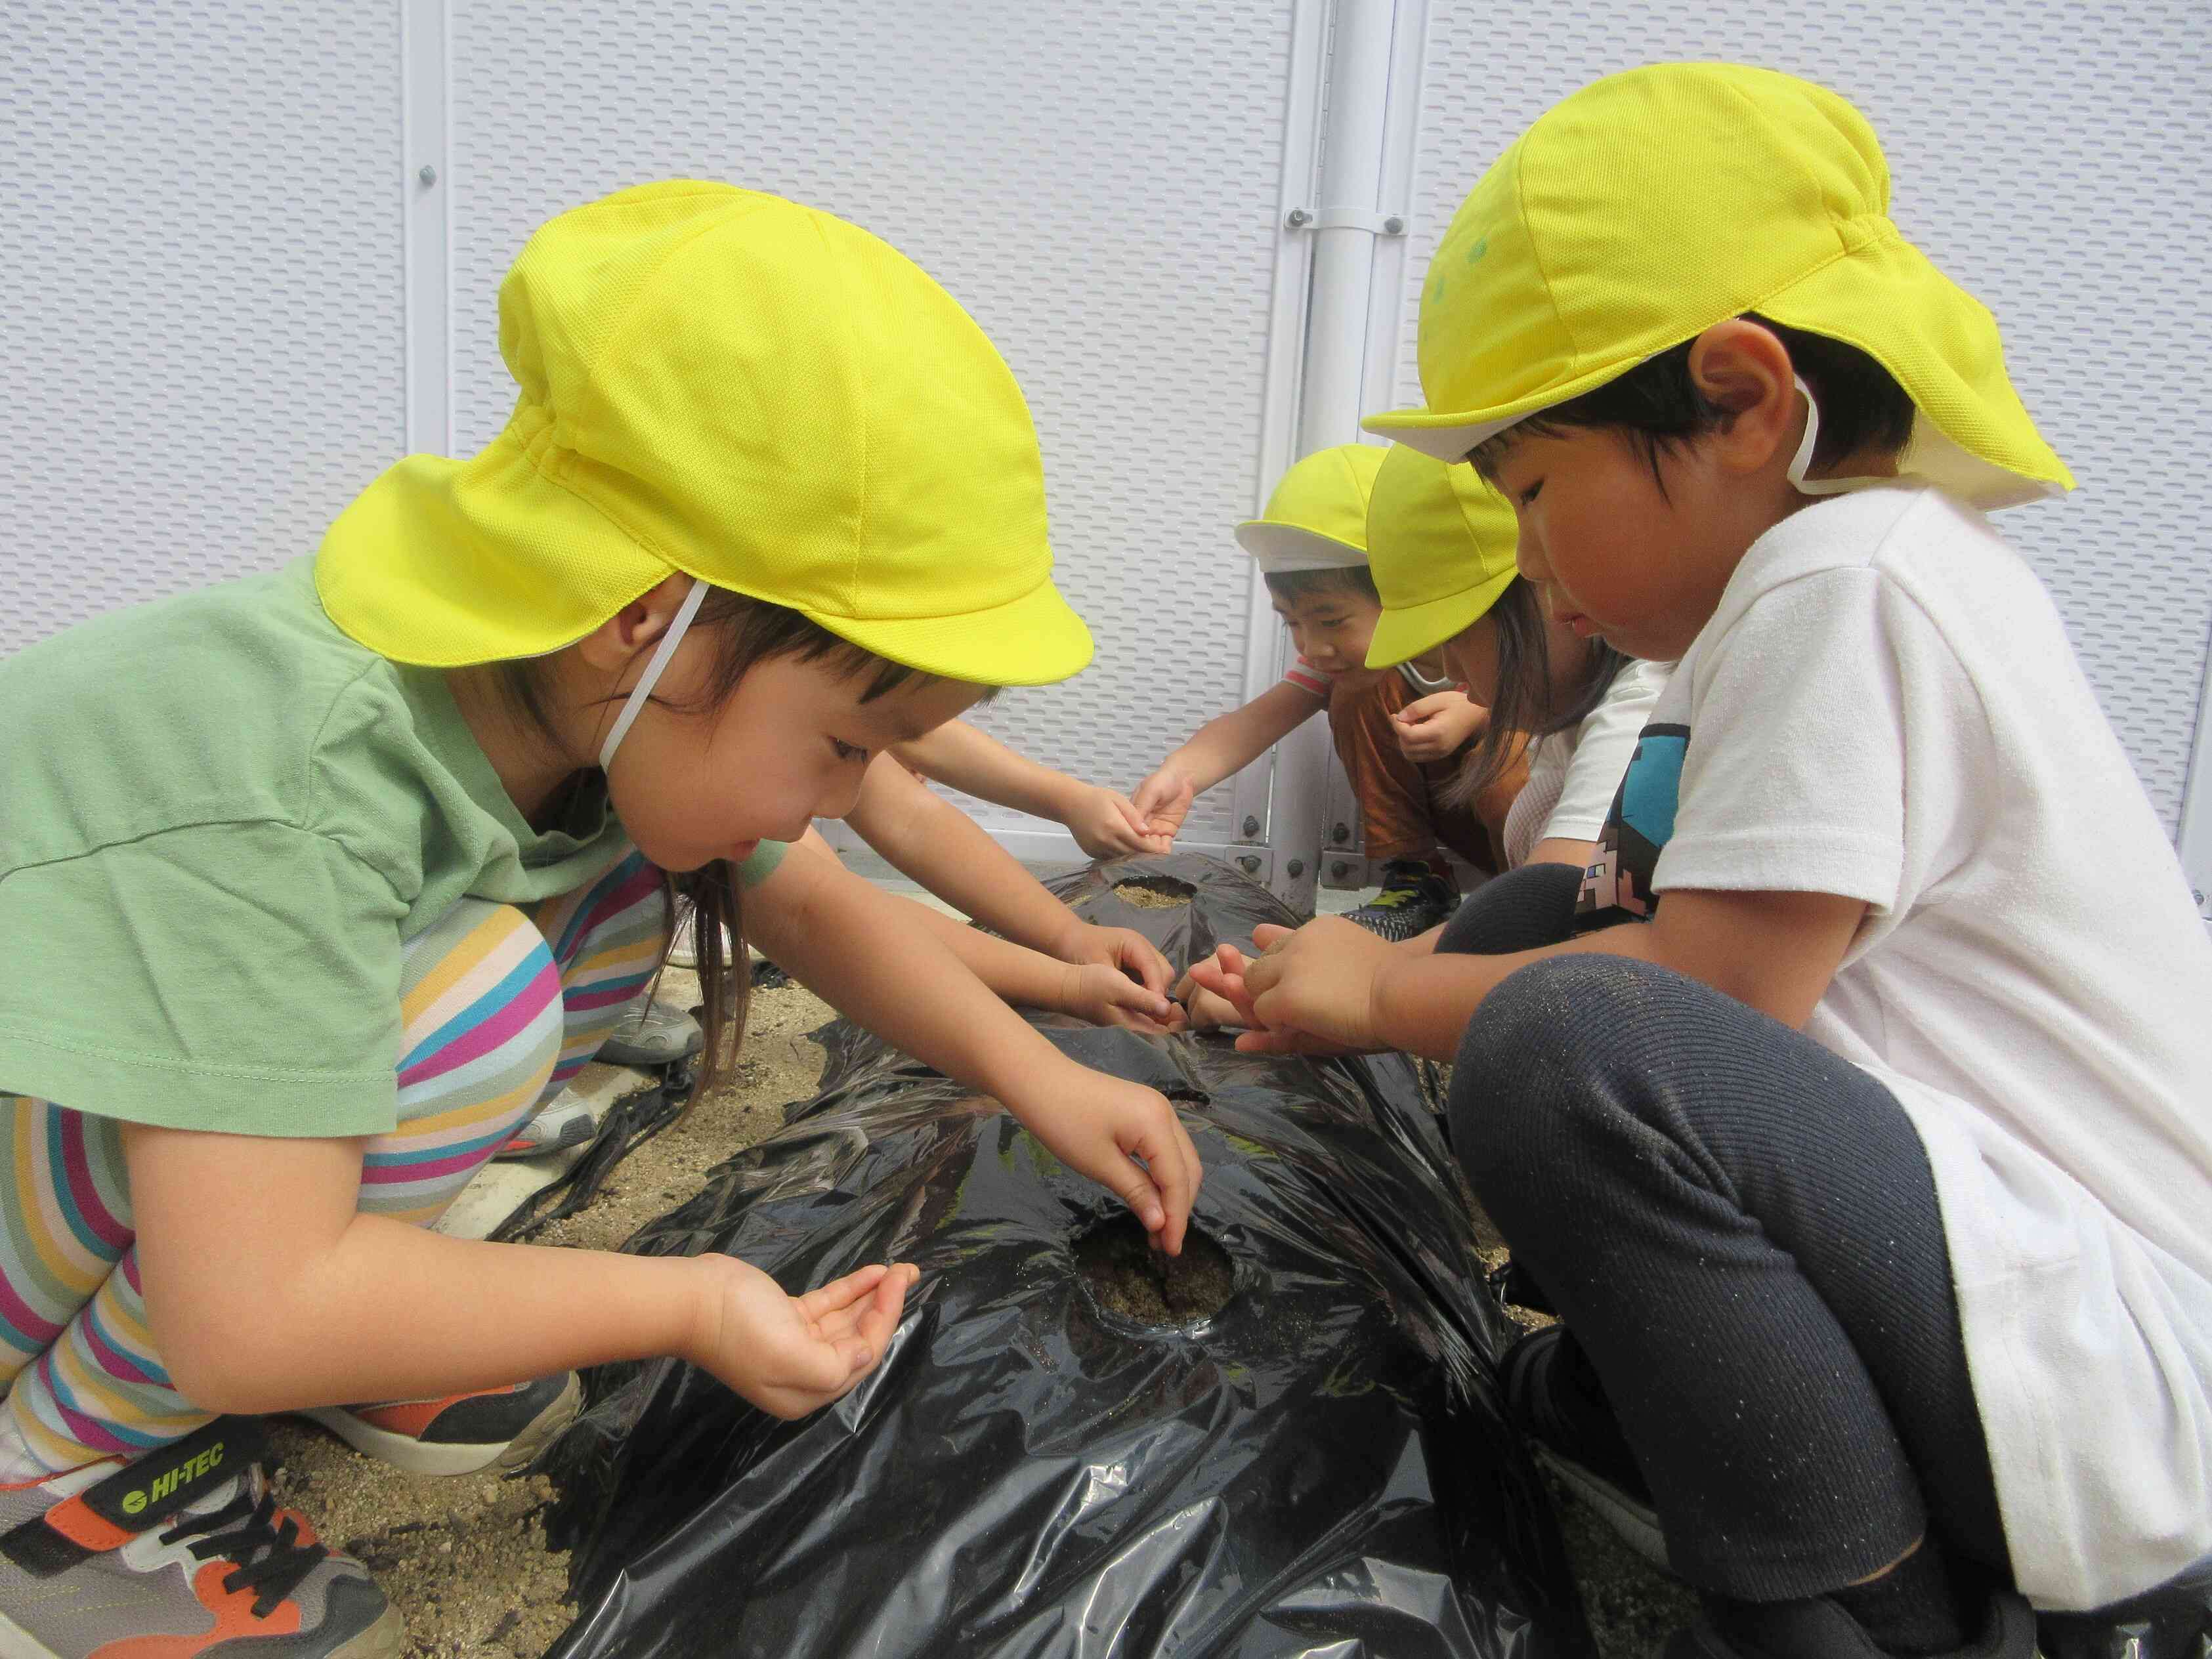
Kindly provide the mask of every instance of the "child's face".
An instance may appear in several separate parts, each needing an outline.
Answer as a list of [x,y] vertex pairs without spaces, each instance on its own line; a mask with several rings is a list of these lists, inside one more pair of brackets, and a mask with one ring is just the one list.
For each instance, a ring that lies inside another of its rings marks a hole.
[[1353,589],[1330,587],[1292,599],[1275,596],[1273,608],[1289,627],[1296,649],[1318,669],[1332,673],[1363,670],[1372,635],[1382,614],[1379,602]]
[[1439,651],[1447,674],[1468,687],[1468,696],[1486,708],[1496,702],[1498,676],[1498,625],[1494,617],[1486,615],[1444,643]]
[[1601,635],[1619,650],[1640,658],[1666,659],[1680,656],[1714,611],[1730,574],[1758,532],[1741,533],[1721,471],[1707,465],[1695,446],[1661,458],[1664,491],[1641,450],[1615,431],[1594,429],[1523,438],[1506,447],[1492,468],[1500,490],[1515,507],[1518,522],[1517,562],[1522,576],[1535,586],[1547,616],[1583,639]]
[[1537,586],[1547,612],[1583,637],[1600,636],[1629,655],[1660,660],[1679,658],[1711,616],[1736,565],[1759,537],[1808,503],[1786,477],[1788,461],[1805,423],[1786,348],[1765,327],[1740,318],[1718,324],[1697,338],[1686,361],[1699,393],[1727,413],[1719,428],[1658,453],[1656,466],[1630,434],[1607,429],[1569,429],[1554,436],[1529,434],[1506,442],[1486,468],[1518,519],[1517,562],[1522,575]]
[[853,810],[869,758],[893,743],[915,739],[970,708],[983,695],[981,686],[942,680],[912,681],[869,702],[859,701],[866,680],[843,675],[827,664],[779,656],[751,666],[722,708],[689,712],[702,689],[714,641],[693,635],[680,644],[658,694],[669,701],[649,706],[621,744],[609,778],[613,805],[635,843],[654,864],[673,872],[694,869],[716,858],[743,859],[760,840],[796,841],[816,817],[839,817]]
[[[1496,702],[1500,675],[1499,628],[1494,615],[1486,615],[1444,644],[1441,652],[1448,674],[1468,686],[1469,697],[1487,708]],[[1589,649],[1585,638],[1546,612],[1541,612],[1549,678],[1547,706],[1534,712],[1540,717],[1547,717],[1551,710],[1564,708],[1578,686]]]

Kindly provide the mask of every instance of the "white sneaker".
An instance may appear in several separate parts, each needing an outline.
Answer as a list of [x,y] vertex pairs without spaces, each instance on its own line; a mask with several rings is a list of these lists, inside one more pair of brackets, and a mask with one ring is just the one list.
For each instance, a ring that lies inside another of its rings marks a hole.
[[[691,921],[672,940],[667,960],[671,965],[688,969],[696,969],[698,960],[695,932],[698,919],[695,914]],[[725,963],[730,961],[734,952],[734,942],[727,928],[721,929]]]
[[566,1088],[551,1102],[516,1129],[507,1140],[491,1155],[497,1159],[532,1158],[588,1142],[596,1135],[598,1127],[589,1105]]
[[624,1018],[597,1051],[597,1058],[612,1065],[668,1066],[697,1051],[703,1044],[703,1035],[696,1021],[689,1013],[668,1003],[653,1000],[635,1016]]

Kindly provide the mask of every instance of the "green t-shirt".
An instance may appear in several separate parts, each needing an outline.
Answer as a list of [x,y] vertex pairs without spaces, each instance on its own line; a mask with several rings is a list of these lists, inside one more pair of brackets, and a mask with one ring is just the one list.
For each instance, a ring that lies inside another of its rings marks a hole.
[[[465,896],[524,905],[579,889],[630,848],[595,776],[556,831],[539,835],[519,814],[454,704],[441,672],[398,665],[347,638],[324,615],[307,561],[95,619],[0,661],[0,1092],[29,1094],[88,1113],[160,1125],[269,1135],[348,1136],[386,1131],[395,1124],[401,945]],[[741,874],[763,878],[783,849],[766,843]]]

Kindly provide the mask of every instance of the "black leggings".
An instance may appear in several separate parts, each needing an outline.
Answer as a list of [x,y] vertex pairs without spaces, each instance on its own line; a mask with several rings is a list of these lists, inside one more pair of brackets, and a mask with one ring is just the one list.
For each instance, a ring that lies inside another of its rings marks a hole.
[[[1550,958],[1515,972],[1487,997],[1461,1042],[1449,1101],[1454,1146],[1489,1215],[1592,1364],[1659,1507],[1675,1568],[1697,1587],[1753,1601],[1816,1595],[1856,1582],[1892,1563],[1923,1534],[2010,1581],[2002,1524],[1965,1355],[1936,1192],[1917,1133],[1887,1090],[1811,1039],[1698,981],[1644,963],[1595,953]],[[1534,865],[1490,882],[1469,898],[1440,938],[1439,951],[1492,954],[1533,948],[1566,937],[1579,872]]]

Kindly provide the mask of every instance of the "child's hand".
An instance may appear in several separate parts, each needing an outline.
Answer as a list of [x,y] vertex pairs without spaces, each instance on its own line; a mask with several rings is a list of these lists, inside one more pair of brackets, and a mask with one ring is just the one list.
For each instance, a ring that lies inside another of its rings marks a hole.
[[1185,973],[1172,994],[1186,1010],[1189,1029],[1198,1031],[1213,1030],[1230,1026],[1243,1027],[1246,1022],[1233,1003],[1200,984],[1193,973]]
[[1391,716],[1404,755],[1420,764],[1446,759],[1487,725],[1488,710],[1472,701],[1463,687],[1428,695],[1410,703]]
[[1156,1091],[1068,1062],[1036,1076],[1018,1101],[1007,1099],[1008,1109],[1053,1152],[1073,1168],[1116,1194],[1169,1255],[1179,1255],[1191,1206],[1202,1183],[1203,1171],[1198,1154],[1171,1104]]
[[1155,993],[1165,994],[1172,972],[1170,965],[1149,940],[1133,929],[1108,927],[1089,923],[1078,923],[1068,935],[1063,949],[1056,953],[1065,961],[1079,963],[1098,963],[1121,969]]
[[1115,965],[1089,963],[1068,967],[1065,988],[1059,1005],[1061,1011],[1097,1024],[1116,1025],[1152,1035],[1182,1030],[1185,1023],[1184,1011],[1162,992],[1152,990],[1130,978]]
[[920,1276],[913,1264],[872,1265],[801,1297],[791,1297],[768,1274],[733,1257],[710,1254],[696,1259],[702,1277],[694,1337],[681,1356],[707,1370],[763,1411],[787,1420],[804,1416],[844,1395],[877,1364],[899,1320],[905,1292]]
[[1393,945],[1356,925],[1334,917],[1319,919],[1295,931],[1267,924],[1255,930],[1255,941],[1264,948],[1262,956],[1248,958],[1232,946],[1222,945],[1210,962],[1193,965],[1192,979],[1233,1004],[1249,1030],[1237,1041],[1240,1051],[1333,1054],[1374,1052],[1381,1046],[1375,1035],[1371,1009],[1375,980],[1393,959]]
[[1146,815],[1128,798],[1102,786],[1085,785],[1062,820],[1085,854],[1096,859],[1133,853],[1165,853],[1172,840],[1149,833]]
[[1165,765],[1140,783],[1131,797],[1135,810],[1145,816],[1148,833],[1164,843],[1152,850],[1165,852],[1172,844],[1174,837],[1179,834],[1195,795],[1194,780],[1176,768]]

